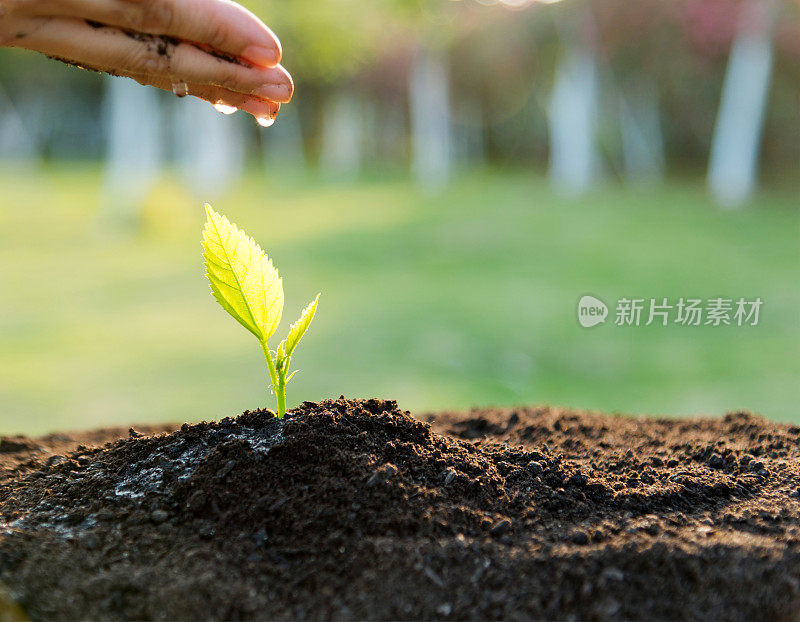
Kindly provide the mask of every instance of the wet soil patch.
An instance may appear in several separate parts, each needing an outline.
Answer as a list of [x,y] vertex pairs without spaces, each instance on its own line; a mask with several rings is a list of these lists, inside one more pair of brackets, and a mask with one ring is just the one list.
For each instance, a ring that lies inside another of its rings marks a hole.
[[281,422],[263,410],[211,423],[49,436],[41,439],[9,438],[0,440],[0,580],[32,619],[668,619],[717,620],[796,619],[800,604],[800,428],[774,424],[744,412],[717,419],[672,420],[636,419],[544,408],[441,413],[414,418],[391,401],[338,399],[302,405]]

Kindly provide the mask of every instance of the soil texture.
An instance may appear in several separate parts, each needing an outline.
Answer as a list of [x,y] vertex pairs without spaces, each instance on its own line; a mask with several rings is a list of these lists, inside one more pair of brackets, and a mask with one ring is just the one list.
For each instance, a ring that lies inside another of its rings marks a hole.
[[542,407],[431,414],[414,418],[392,401],[337,399],[302,405],[280,421],[269,411],[254,411],[212,423],[0,440],[0,578],[6,593],[32,620],[195,619],[370,619],[795,620],[800,618],[800,428],[771,423],[748,413],[732,413],[722,418],[677,420],[620,417]]

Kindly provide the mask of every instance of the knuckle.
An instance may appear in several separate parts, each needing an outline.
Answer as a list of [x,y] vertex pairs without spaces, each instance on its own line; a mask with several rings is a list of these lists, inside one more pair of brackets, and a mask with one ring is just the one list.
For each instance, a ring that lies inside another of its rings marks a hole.
[[155,34],[167,34],[172,27],[174,20],[174,10],[170,0],[142,0],[137,5],[136,9],[133,13],[135,21],[138,21],[137,30],[144,32]]
[[128,29],[135,32],[142,32],[142,24],[141,13],[137,8],[133,10],[127,10],[122,13],[121,18],[122,16],[121,24]]
[[157,75],[168,74],[170,67],[170,63],[168,57],[159,53],[155,46],[151,44],[138,45],[135,50],[131,52],[126,64],[134,71],[143,73],[147,75]]
[[143,13],[140,2],[129,2],[120,7],[119,17],[121,17],[121,24],[132,31],[141,32],[142,30],[143,18],[142,20]]
[[229,32],[227,23],[223,22],[215,22],[212,26],[209,32],[207,44],[216,49],[224,50],[229,39]]

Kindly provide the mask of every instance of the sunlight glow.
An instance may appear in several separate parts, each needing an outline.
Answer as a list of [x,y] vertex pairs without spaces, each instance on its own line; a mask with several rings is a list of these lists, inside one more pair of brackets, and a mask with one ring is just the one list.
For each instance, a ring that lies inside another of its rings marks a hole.
[[553,4],[563,1],[561,0],[474,0],[478,3],[489,6],[498,4],[513,9],[519,9],[536,4]]

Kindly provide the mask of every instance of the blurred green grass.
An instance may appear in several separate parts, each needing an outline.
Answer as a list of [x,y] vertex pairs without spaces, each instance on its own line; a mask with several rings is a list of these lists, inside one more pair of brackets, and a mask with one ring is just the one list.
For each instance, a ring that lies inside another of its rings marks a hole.
[[[327,184],[306,176],[249,174],[239,189],[213,204],[263,244],[283,274],[287,303],[278,337],[319,289],[323,292],[318,315],[294,361],[300,371],[288,389],[289,403],[338,395],[393,398],[412,411],[494,404],[546,403],[605,411],[678,415],[748,408],[777,420],[800,421],[800,315],[800,212],[795,192],[764,193],[745,211],[726,212],[713,208],[697,181],[673,181],[663,188],[634,190],[607,187],[582,200],[554,197],[544,179],[522,172],[488,172],[463,176],[440,196],[425,196],[406,180],[366,180],[353,185]],[[44,174],[0,173],[0,431],[29,433],[117,424],[210,419],[273,403],[266,391],[266,370],[256,341],[214,303],[204,280],[200,251],[203,197],[190,196],[170,177],[160,182],[149,196],[141,229],[133,235],[113,231],[97,217],[99,173],[95,167],[57,166]],[[575,313],[577,299],[588,292],[613,305],[619,297],[761,297],[765,302],[758,327],[615,327],[612,322],[589,330],[579,327]]]

